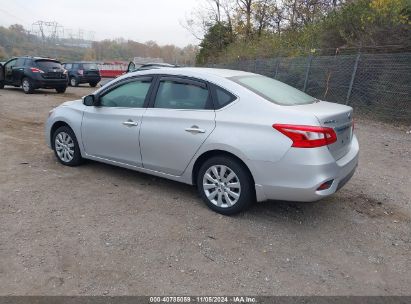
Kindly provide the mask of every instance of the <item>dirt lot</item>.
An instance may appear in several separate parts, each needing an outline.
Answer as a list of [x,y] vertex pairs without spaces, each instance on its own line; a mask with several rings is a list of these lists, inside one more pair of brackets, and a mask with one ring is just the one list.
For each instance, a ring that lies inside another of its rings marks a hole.
[[44,142],[43,124],[50,109],[67,100],[75,99],[93,90],[85,86],[80,88],[69,88],[66,94],[60,95],[45,90],[27,96],[19,90],[11,88],[0,90],[0,295],[152,295],[156,294],[193,295],[237,294],[268,295],[411,295],[411,135],[404,129],[357,118],[356,130],[362,149],[359,169],[351,181],[337,194],[320,202],[304,204],[300,203],[270,202],[257,204],[247,213],[233,217],[224,217],[209,210],[200,200],[192,187],[91,161],[75,169],[60,165]]

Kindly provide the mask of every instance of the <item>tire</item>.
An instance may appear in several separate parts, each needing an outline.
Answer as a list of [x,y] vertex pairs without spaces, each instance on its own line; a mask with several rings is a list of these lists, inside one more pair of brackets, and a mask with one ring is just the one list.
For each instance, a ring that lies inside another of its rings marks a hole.
[[52,139],[52,143],[53,149],[57,158],[61,164],[72,167],[80,165],[83,161],[77,139],[72,129],[67,126],[62,126],[57,129],[54,133]]
[[78,87],[79,83],[78,79],[75,77],[71,77],[69,81],[70,86],[74,87]]
[[32,82],[32,80],[26,77],[22,79],[22,87],[25,94],[32,94],[34,91],[34,87]]
[[89,83],[90,87],[96,87],[97,85],[97,83],[95,82],[91,82],[93,83]]
[[61,88],[56,88],[56,92],[59,93],[65,93],[66,89],[66,87],[59,87]]
[[4,89],[4,82],[2,81],[0,81],[0,89]]
[[209,208],[223,215],[231,215],[239,213],[246,210],[255,200],[255,192],[252,178],[249,172],[242,163],[232,158],[224,156],[217,156],[211,158],[204,162],[199,170],[197,181],[197,187],[200,195]]

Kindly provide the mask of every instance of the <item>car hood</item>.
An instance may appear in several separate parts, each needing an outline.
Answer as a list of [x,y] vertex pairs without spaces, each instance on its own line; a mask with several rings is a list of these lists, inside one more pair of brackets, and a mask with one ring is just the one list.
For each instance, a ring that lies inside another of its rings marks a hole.
[[82,99],[77,100],[69,101],[63,103],[63,104],[60,105],[63,107],[78,107],[83,105],[83,103]]

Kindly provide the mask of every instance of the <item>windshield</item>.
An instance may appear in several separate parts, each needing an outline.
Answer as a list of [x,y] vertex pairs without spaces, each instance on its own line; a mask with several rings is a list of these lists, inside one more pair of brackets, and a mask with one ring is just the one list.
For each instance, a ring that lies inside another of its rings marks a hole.
[[61,69],[62,67],[60,63],[55,61],[43,60],[37,60],[36,62],[38,67],[43,70],[57,69]]
[[281,105],[294,105],[309,104],[314,102],[317,100],[315,98],[305,93],[286,84],[268,77],[263,76],[259,75],[248,75],[246,76],[239,76],[228,78],[231,80],[250,90],[260,96],[264,98],[273,103]]
[[83,63],[83,69],[88,70],[98,70],[98,68],[97,64],[93,63]]

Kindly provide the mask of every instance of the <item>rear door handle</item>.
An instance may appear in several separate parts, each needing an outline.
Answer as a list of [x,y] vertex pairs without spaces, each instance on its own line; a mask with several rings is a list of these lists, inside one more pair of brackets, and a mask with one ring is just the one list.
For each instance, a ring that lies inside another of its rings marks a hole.
[[131,120],[129,120],[124,122],[123,121],[123,125],[127,126],[128,127],[133,127],[138,126],[138,123]]
[[189,128],[184,129],[186,130],[184,131],[194,134],[205,133],[206,131],[205,129],[201,129],[197,126],[193,126]]

